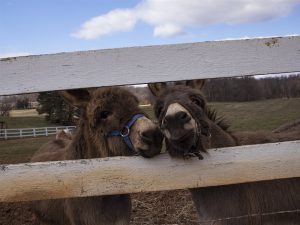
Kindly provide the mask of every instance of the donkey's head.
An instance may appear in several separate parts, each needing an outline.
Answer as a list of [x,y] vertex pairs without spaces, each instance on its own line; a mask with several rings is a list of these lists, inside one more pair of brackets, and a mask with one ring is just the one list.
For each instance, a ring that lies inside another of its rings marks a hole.
[[202,157],[199,153],[198,155],[199,149],[204,151],[203,140],[210,136],[210,129],[209,120],[206,114],[206,102],[200,90],[204,84],[204,80],[197,80],[191,81],[182,82],[178,85],[168,85],[165,83],[161,83],[149,84],[149,87],[153,95],[157,97],[154,107],[155,114],[159,121],[160,126],[166,138],[167,149],[171,155],[182,155],[186,156],[195,154],[201,158]]
[[157,126],[149,119],[147,115],[142,112],[138,105],[138,101],[136,97],[128,91],[124,89],[116,87],[107,87],[109,88],[87,89],[62,91],[61,94],[70,104],[82,108],[83,113],[82,117],[81,128],[83,131],[83,136],[88,142],[89,147],[99,157],[122,155],[127,155],[140,154],[145,157],[151,157],[159,153],[161,149],[163,136]]

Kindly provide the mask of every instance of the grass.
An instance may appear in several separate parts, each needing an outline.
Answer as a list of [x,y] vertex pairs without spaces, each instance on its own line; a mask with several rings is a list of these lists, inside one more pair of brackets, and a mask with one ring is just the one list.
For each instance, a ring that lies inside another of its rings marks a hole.
[[218,115],[222,116],[228,121],[231,126],[232,130],[252,131],[261,130],[266,130],[270,131],[288,122],[296,120],[300,118],[300,98],[292,98],[288,99],[275,99],[262,101],[246,102],[242,102],[238,103],[234,102],[226,103],[211,103],[210,106],[218,111]]
[[[272,130],[281,125],[300,118],[300,98],[295,98],[291,99],[276,99],[263,101],[247,102],[210,103],[209,106],[217,110],[219,116],[223,116],[231,125],[232,130],[248,130],[252,131],[261,130]],[[53,135],[52,137],[48,137],[0,141],[0,163],[16,163],[25,162],[29,160],[34,152],[40,148],[45,143],[54,138]],[[28,111],[24,113],[15,111],[12,115],[9,125],[13,127],[30,127],[47,126],[51,125],[44,121],[43,117],[31,111]],[[153,118],[153,111],[151,107],[147,106],[141,108]],[[20,115],[26,115],[25,117]]]
[[7,129],[18,128],[27,128],[44,127],[55,126],[57,125],[52,124],[45,120],[45,116],[43,115],[39,115],[35,109],[27,109],[25,110],[12,110],[10,113],[10,117],[4,117],[0,118],[1,121],[5,121],[7,128]]
[[36,151],[44,144],[49,141],[53,139],[55,137],[50,137],[30,138],[18,139],[14,139],[10,140],[0,141],[0,163],[2,164],[19,163],[24,162],[28,162],[34,153]]
[[155,119],[155,118],[152,106],[141,106],[140,108],[148,115],[149,115],[151,119]]
[[10,116],[13,117],[36,117],[40,116],[36,110],[37,109],[20,109],[18,110],[11,110],[10,112]]

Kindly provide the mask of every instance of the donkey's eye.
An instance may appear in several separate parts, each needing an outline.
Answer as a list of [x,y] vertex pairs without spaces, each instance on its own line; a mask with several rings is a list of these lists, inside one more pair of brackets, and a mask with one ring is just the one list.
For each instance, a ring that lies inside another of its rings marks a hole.
[[191,101],[195,104],[201,107],[203,106],[202,102],[200,102],[202,101],[194,97],[191,97]]
[[100,114],[100,119],[107,119],[110,114],[111,116],[111,112],[105,111],[101,111]]

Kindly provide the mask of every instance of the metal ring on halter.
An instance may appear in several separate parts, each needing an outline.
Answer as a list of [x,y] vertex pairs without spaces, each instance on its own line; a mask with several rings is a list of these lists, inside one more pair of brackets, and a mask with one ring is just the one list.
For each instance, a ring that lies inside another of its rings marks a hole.
[[123,127],[123,128],[120,132],[120,136],[124,138],[125,137],[127,137],[130,133],[130,128],[127,126]]
[[144,117],[144,114],[140,113],[134,115],[133,116],[126,124],[121,130],[115,130],[111,132],[106,135],[108,137],[113,137],[118,136],[122,137],[123,140],[128,147],[133,151],[134,151],[134,147],[131,141],[129,136],[131,131],[130,129],[139,118]]
[[197,135],[201,135],[201,128],[199,128],[199,126],[197,122],[195,123],[196,125],[196,131]]
[[212,135],[210,131],[207,136],[207,138],[211,138]]

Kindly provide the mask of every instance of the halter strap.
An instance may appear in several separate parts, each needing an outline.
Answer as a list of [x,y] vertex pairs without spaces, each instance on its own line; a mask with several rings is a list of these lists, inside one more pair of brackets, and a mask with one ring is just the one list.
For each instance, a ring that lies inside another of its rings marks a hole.
[[131,141],[129,135],[130,135],[130,129],[139,118],[144,117],[144,114],[138,113],[140,114],[135,114],[125,125],[121,130],[115,130],[107,134],[107,138],[108,137],[120,136],[128,147],[133,151],[134,151],[134,147]]

